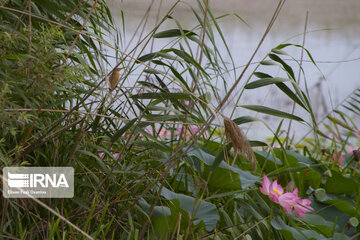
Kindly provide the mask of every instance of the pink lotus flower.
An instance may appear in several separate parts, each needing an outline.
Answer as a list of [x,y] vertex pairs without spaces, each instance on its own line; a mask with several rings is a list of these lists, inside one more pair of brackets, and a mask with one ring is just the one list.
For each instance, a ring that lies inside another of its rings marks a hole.
[[277,185],[277,180],[276,180],[271,184],[270,188],[270,192],[269,196],[270,200],[271,200],[276,203],[279,203],[279,198],[283,193],[284,192],[282,186],[278,184]]
[[310,205],[312,202],[308,199],[301,199],[298,195],[298,188],[297,188],[292,192],[288,192],[279,197],[279,203],[285,210],[290,215],[293,209],[295,212],[295,216],[299,216],[303,218],[305,218],[305,213],[309,212],[310,211],[314,211],[314,210]]
[[265,176],[264,174],[262,187],[259,188],[260,191],[264,194],[269,196],[270,200],[276,203],[280,203],[279,202],[278,198],[284,193],[282,186],[277,183],[277,179],[273,182],[270,181],[266,175]]
[[301,199],[298,195],[298,187],[292,192],[286,192],[285,194],[281,185],[277,184],[277,180],[271,182],[266,175],[264,175],[262,185],[259,189],[261,193],[269,196],[270,200],[282,206],[288,214],[291,214],[294,209],[295,216],[299,216],[305,219],[305,213],[315,210],[309,205],[312,203],[309,199]]
[[287,192],[279,197],[279,203],[285,210],[288,214],[291,214],[292,211],[295,205],[296,205],[300,198],[298,196],[298,188],[297,188],[292,192]]
[[269,192],[270,186],[272,183],[265,174],[263,177],[262,187],[259,187],[260,192],[264,194],[265,195],[269,195],[270,191]]
[[342,165],[343,161],[344,161],[344,157],[342,155],[341,150],[340,152],[339,150],[337,154],[333,156],[333,160],[334,162],[340,164],[338,165]]
[[314,209],[309,205],[312,203],[311,200],[307,199],[300,199],[299,197],[299,199],[295,205],[294,204],[295,216],[299,216],[303,218],[305,218],[305,216],[304,214],[310,211],[314,211]]

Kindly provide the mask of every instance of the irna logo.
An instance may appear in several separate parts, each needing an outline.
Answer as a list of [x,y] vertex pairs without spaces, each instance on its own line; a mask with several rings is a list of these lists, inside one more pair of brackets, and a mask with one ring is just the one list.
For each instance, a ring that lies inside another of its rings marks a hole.
[[74,169],[71,167],[4,167],[3,172],[4,181],[3,188],[3,195],[7,198],[26,198],[30,197],[43,198],[72,198],[74,194]]
[[8,176],[8,185],[11,187],[21,187],[25,188],[29,187],[31,188],[36,187],[34,188],[41,187],[46,188],[50,186],[58,188],[59,187],[64,187],[68,188],[70,186],[69,185],[64,174],[52,174],[52,176],[49,174],[24,174],[10,173],[9,171]]

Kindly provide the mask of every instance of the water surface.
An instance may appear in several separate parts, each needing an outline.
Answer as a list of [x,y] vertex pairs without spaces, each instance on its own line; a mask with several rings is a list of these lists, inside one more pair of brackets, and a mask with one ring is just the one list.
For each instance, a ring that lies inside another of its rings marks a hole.
[[[308,11],[307,33],[305,39],[305,46],[311,53],[317,63],[319,69],[306,60],[303,64],[305,76],[301,76],[300,81],[304,87],[305,79],[308,86],[312,105],[316,114],[317,119],[321,119],[355,89],[360,87],[360,1],[356,0],[337,1],[333,0],[288,0],[285,4],[271,31],[256,56],[254,61],[259,61],[274,47],[283,42],[302,44],[306,15]],[[275,0],[241,0],[213,1],[209,0],[210,5],[215,15],[220,16],[226,14],[231,14],[219,20],[219,24],[224,35],[236,67],[246,64],[263,34],[277,4]],[[153,29],[159,19],[165,15],[175,1],[154,1],[145,24],[141,21],[152,1],[128,0],[110,0],[112,13],[120,29],[125,27],[125,32],[123,40],[124,51],[136,46],[138,40]],[[291,113],[292,105],[286,96],[280,93],[274,88],[263,88],[246,92],[238,104],[260,104]],[[199,11],[196,1],[180,1],[173,11],[172,16],[177,19],[184,29],[193,29],[198,23],[191,10],[190,6]],[[250,137],[263,137],[270,136],[270,133],[264,134],[264,128],[258,124],[252,126],[248,134]],[[293,130],[299,138],[306,131],[307,127],[301,124],[294,124]],[[260,115],[256,115],[266,120],[274,130],[279,119]],[[159,31],[177,27],[173,20],[167,20],[161,27]],[[159,50],[165,46],[166,40],[154,41],[153,50]],[[255,114],[238,107],[234,117],[245,115],[255,115]],[[231,61],[219,37],[219,48],[226,61]],[[300,59],[300,50],[292,48],[287,51],[296,59]],[[308,115],[297,106],[295,113],[309,121]],[[234,106],[235,101],[230,101],[223,113],[227,115]],[[233,82],[235,78],[229,77],[228,86]],[[232,100],[235,100],[240,88],[234,94]],[[235,14],[241,17],[246,23],[245,25]],[[122,19],[121,10],[124,15],[124,26]],[[148,48],[144,53],[152,51]],[[296,63],[294,69],[297,75]],[[237,74],[243,69],[239,68]],[[273,70],[267,70],[273,74]]]

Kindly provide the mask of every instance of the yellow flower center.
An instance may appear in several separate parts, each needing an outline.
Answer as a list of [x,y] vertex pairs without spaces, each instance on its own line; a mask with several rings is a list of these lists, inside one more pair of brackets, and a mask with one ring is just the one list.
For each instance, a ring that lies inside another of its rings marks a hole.
[[281,195],[281,194],[278,190],[274,189],[273,188],[273,192],[277,193],[277,194]]

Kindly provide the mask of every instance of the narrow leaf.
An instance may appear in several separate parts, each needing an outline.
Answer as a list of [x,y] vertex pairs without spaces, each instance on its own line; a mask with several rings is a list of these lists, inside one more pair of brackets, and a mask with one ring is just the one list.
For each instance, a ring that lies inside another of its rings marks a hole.
[[131,98],[136,99],[190,99],[190,95],[185,93],[176,93],[162,92],[160,93],[144,93],[132,95]]
[[183,36],[191,36],[196,35],[195,33],[188,30],[172,29],[164,31],[154,34],[153,37],[156,38],[167,38]]
[[116,141],[118,138],[122,136],[124,132],[128,130],[137,120],[139,118],[135,118],[129,121],[129,122],[125,124],[125,126],[118,130],[113,136],[111,140],[112,143]]
[[268,60],[263,60],[265,61],[261,61],[260,64],[263,65],[276,65],[276,63],[272,61]]
[[298,97],[293,91],[283,83],[277,83],[276,86],[282,91],[295,102],[307,111],[308,111],[308,110],[301,100]]
[[239,117],[232,120],[232,121],[238,125],[240,125],[246,123],[255,121],[259,121],[259,119],[249,116],[242,116],[244,117]]
[[273,84],[280,83],[287,81],[290,81],[290,79],[281,78],[277,77],[273,78],[263,78],[259,80],[254,81],[248,84],[243,88],[248,89],[253,89],[269,85]]
[[279,117],[291,119],[298,121],[304,121],[303,119],[297,116],[284,112],[274,109],[263,106],[257,105],[242,105],[241,107],[258,112],[262,113]]
[[260,72],[254,72],[254,75],[259,78],[272,78],[272,76],[268,74]]
[[293,79],[295,80],[295,76],[293,71],[291,67],[287,64],[278,56],[274,54],[269,54],[269,57],[273,60],[279,63],[283,66],[285,70],[292,78]]

